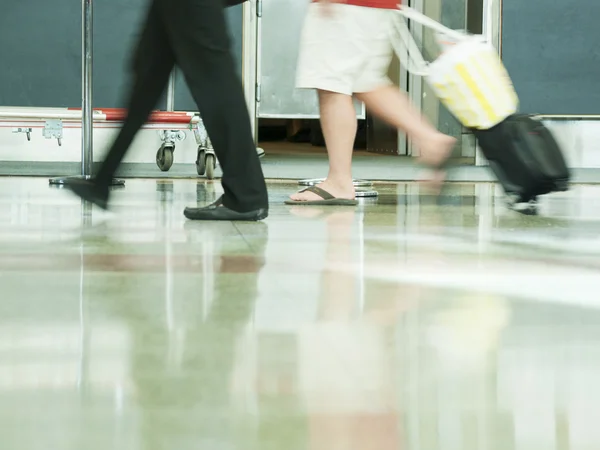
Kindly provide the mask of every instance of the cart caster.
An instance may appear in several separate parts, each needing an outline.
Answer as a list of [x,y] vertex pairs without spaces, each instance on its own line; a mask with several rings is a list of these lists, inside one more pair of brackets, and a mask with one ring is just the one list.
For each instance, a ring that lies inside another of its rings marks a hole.
[[207,179],[212,180],[215,178],[216,160],[216,158],[214,154],[207,154],[206,157],[206,175]]
[[209,180],[213,180],[215,177],[216,162],[216,158],[214,154],[206,151],[205,149],[199,149],[197,157],[196,166],[198,175],[202,176],[205,175]]
[[206,170],[205,151],[199,149],[197,154],[197,158],[196,163],[197,173],[199,176],[203,176],[205,174]]
[[169,171],[173,164],[174,158],[174,153],[175,147],[173,146],[163,144],[157,152],[156,157],[156,162],[159,169],[164,172]]

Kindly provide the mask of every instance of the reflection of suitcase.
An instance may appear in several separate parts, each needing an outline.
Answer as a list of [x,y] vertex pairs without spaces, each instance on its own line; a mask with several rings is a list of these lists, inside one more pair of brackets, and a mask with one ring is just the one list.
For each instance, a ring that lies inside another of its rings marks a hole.
[[567,191],[570,175],[560,148],[551,133],[541,122],[530,116],[524,115],[512,115],[499,124],[487,130],[473,130],[484,155],[489,161],[490,166],[509,197],[511,203],[518,203],[536,201],[536,196],[558,191]]

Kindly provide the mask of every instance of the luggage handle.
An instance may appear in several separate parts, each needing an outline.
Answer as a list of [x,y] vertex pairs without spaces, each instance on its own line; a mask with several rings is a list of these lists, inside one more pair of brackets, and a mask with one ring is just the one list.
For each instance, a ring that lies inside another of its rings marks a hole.
[[414,75],[425,77],[429,75],[429,63],[425,61],[420,50],[417,45],[413,37],[403,16],[398,16],[394,23],[394,27],[397,34],[391,37],[392,45],[396,54],[401,61],[405,61],[406,67],[407,70]]
[[397,12],[405,18],[416,22],[424,26],[454,39],[458,41],[464,41],[470,36],[460,32],[449,28],[410,7],[399,4],[398,7]]
[[[432,19],[410,7],[399,4],[396,12],[398,13],[397,20],[394,21],[396,36],[392,36],[392,45],[396,54],[397,54],[401,61],[406,61],[406,67],[408,71],[414,75],[426,77],[430,74],[429,66],[431,64],[425,60],[413,37],[406,20],[411,20],[435,31],[439,34],[444,35],[458,42],[462,42],[468,39],[472,39],[473,36],[460,31],[453,30]],[[397,42],[399,37],[401,42]]]

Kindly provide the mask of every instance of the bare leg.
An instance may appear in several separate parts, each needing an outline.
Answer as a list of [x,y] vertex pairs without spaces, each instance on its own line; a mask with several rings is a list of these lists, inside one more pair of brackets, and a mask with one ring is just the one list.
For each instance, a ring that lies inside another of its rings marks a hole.
[[391,125],[406,132],[409,137],[414,141],[421,151],[420,160],[425,164],[432,166],[439,166],[449,157],[456,142],[454,138],[443,134],[433,127],[413,106],[405,93],[392,86],[386,86],[367,93],[356,94],[357,98],[364,102],[369,111],[376,115]]
[[[321,124],[327,148],[329,159],[329,173],[326,180],[318,186],[337,198],[350,199],[355,199],[355,192],[352,180],[352,159],[353,149],[357,128],[356,114],[351,96],[332,92],[319,90]],[[291,196],[291,200],[302,201],[320,200],[319,196],[310,192],[300,192]]]

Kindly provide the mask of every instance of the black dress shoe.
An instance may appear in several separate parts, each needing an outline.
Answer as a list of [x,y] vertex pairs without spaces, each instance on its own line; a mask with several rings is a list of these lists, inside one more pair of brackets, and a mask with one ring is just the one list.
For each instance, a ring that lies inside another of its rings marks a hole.
[[92,180],[85,180],[75,180],[71,182],[66,186],[74,193],[84,200],[92,203],[105,210],[108,209],[109,190],[99,185]]
[[224,206],[221,197],[215,202],[205,207],[197,208],[185,208],[184,213],[185,217],[191,220],[216,221],[259,221],[268,217],[268,208],[262,208],[247,212],[236,212]]

